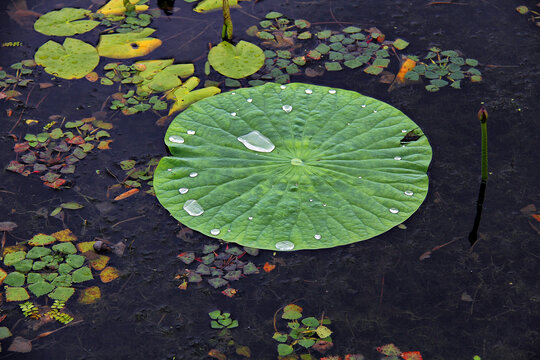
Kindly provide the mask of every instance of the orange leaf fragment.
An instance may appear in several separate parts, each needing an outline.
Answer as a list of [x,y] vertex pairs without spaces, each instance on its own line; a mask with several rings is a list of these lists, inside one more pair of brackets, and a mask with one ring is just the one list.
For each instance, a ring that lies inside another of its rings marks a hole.
[[7,274],[1,267],[0,269],[0,285],[2,284],[7,275]]
[[263,270],[268,273],[269,272],[270,272],[275,269],[276,265],[271,264],[268,262],[266,262],[263,267]]
[[110,282],[119,277],[119,273],[117,269],[113,267],[109,266],[108,265],[100,274],[100,278],[103,283],[107,283]]
[[66,181],[67,180],[61,179],[60,178],[52,182],[44,182],[44,185],[54,189],[56,189],[62,186]]
[[44,89],[47,88],[52,87],[55,85],[51,83],[39,83],[39,85],[40,89]]
[[101,298],[101,294],[100,289],[98,286],[92,286],[81,291],[81,293],[79,297],[78,302],[82,304],[91,304],[95,302]]
[[401,357],[406,360],[423,360],[423,359],[419,351],[413,351],[409,352],[404,352],[400,354]]
[[76,145],[80,145],[85,143],[84,139],[79,135],[77,135],[70,139],[69,138],[65,140],[67,143]]
[[134,189],[129,190],[115,197],[114,200],[117,201],[125,199],[139,192],[139,189],[134,188]]
[[220,350],[213,349],[209,351],[208,355],[215,358],[219,360],[225,360],[227,359],[226,355],[219,351]]
[[404,78],[407,72],[411,71],[416,65],[416,61],[415,61],[411,59],[407,58],[403,63],[395,79],[401,83],[405,83],[405,78]]
[[188,282],[185,280],[177,287],[181,290],[186,290],[188,285]]
[[540,215],[536,214],[532,214],[531,216],[536,220],[540,222]]
[[59,231],[52,234],[50,235],[54,237],[59,241],[62,242],[69,242],[77,240],[77,238],[72,232],[70,229],[66,229]]
[[96,72],[91,72],[85,76],[86,79],[91,82],[96,82],[98,80],[99,76]]

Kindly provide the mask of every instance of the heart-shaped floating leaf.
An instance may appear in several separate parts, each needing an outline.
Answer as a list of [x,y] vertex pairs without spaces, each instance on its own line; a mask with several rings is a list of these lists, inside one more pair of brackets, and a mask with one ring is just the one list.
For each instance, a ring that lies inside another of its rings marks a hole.
[[156,30],[151,28],[145,28],[138,32],[134,32],[115,34],[106,34],[100,36],[100,40],[97,46],[97,50],[101,56],[117,59],[124,59],[143,56],[148,54],[161,45],[162,41],[158,39],[149,37]]
[[427,170],[433,152],[425,135],[403,145],[399,142],[408,132],[419,127],[400,111],[390,105],[355,92],[299,83],[286,85],[269,83],[261,86],[236,90],[199,101],[175,118],[166,133],[165,141],[172,155],[161,160],[155,172],[154,185],[158,199],[180,222],[207,235],[247,246],[275,250],[292,250],[326,248],[347,244],[373,237],[401,223],[413,214],[423,202],[428,190]]
[[87,20],[80,20],[91,14],[91,11],[85,9],[67,8],[62,8],[62,9],[49,12],[41,16],[34,24],[34,28],[36,31],[46,35],[59,36],[70,36],[87,32],[99,25],[99,21]]
[[223,41],[209,51],[208,58],[209,63],[215,70],[221,74],[231,78],[237,79],[246,77],[258,71],[263,66],[265,58],[263,50],[256,45],[245,41],[240,41],[236,46],[226,41]]
[[34,58],[36,63],[44,67],[47,73],[66,79],[78,79],[83,77],[92,71],[96,67],[99,62],[99,56],[97,50],[91,45],[79,40],[67,37],[62,45],[51,40],[42,45],[37,51]]

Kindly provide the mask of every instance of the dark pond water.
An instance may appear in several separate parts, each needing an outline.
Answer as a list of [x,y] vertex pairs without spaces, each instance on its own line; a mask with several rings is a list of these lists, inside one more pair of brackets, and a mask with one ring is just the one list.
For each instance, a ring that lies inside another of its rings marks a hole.
[[[123,257],[111,256],[111,265],[119,269],[122,277],[106,285],[94,280],[101,287],[102,300],[90,305],[79,305],[74,297],[66,306],[80,323],[33,342],[33,351],[25,355],[5,351],[13,338],[3,340],[0,358],[21,359],[209,359],[208,350],[218,347],[231,359],[243,358],[216,341],[218,332],[209,327],[208,312],[217,309],[230,311],[240,326],[231,332],[235,342],[250,347],[253,359],[277,359],[273,320],[277,309],[293,301],[304,308],[304,315],[331,317],[334,345],[328,355],[362,354],[368,359],[381,358],[375,347],[394,342],[402,351],[420,351],[425,359],[472,359],[475,354],[485,359],[535,359],[539,352],[539,223],[520,209],[532,204],[540,205],[538,187],[539,80],[540,29],[513,9],[522,3],[534,9],[535,1],[466,1],[429,5],[427,1],[243,1],[241,10],[232,10],[236,38],[255,41],[243,32],[273,9],[290,17],[310,20],[315,30],[338,29],[351,24],[365,28],[375,26],[392,39],[400,37],[411,42],[405,53],[423,54],[432,46],[458,50],[479,61],[484,80],[479,83],[465,83],[462,90],[445,89],[431,94],[418,84],[388,92],[388,85],[359,70],[330,71],[319,77],[292,76],[293,81],[324,85],[357,91],[394,105],[420,125],[433,147],[433,159],[429,170],[430,188],[423,206],[405,223],[406,229],[395,228],[375,238],[352,245],[325,250],[282,253],[263,251],[251,260],[260,266],[267,262],[278,264],[274,271],[251,276],[236,283],[239,293],[230,299],[205,284],[182,291],[175,276],[185,268],[176,256],[183,251],[200,251],[202,245],[217,242],[196,233],[189,235],[152,196],[141,193],[122,201],[112,201],[119,191],[107,197],[107,188],[117,183],[107,170],[122,178],[119,162],[131,158],[143,163],[168,154],[162,140],[167,127],[155,125],[162,114],[150,111],[128,117],[104,107],[103,120],[113,123],[111,150],[94,151],[78,164],[75,174],[69,176],[73,186],[62,191],[46,188],[36,174],[26,177],[2,170],[0,190],[0,221],[13,221],[19,225],[5,240],[8,247],[39,233],[49,234],[69,227],[83,242],[101,238],[127,245]],[[22,90],[22,103],[0,100],[0,162],[4,169],[15,156],[13,135],[21,137],[38,129],[24,123],[29,119],[39,120],[38,128],[46,124],[50,115],[60,115],[72,121],[94,116],[115,90],[89,81],[51,80],[51,76],[38,69],[36,82],[50,82],[57,85],[43,90],[33,84]],[[147,58],[175,58],[177,63],[194,62],[197,76],[206,79],[203,69],[209,43],[220,42],[221,13],[197,14],[184,1],[177,1],[173,15],[160,17],[151,23],[164,44]],[[21,46],[0,48],[0,66],[6,68],[19,60],[32,58],[37,48],[48,39],[23,23],[19,24],[6,14],[10,0],[1,1],[1,42],[21,42]],[[467,238],[473,224],[480,181],[480,126],[475,115],[483,101],[489,112],[489,177],[478,241],[472,249]],[[32,339],[41,332],[57,329],[60,324],[47,324],[35,332],[32,320],[24,319],[16,303],[1,303],[1,315],[7,315],[0,325],[9,327],[14,335]],[[104,2],[86,0],[62,2],[28,0],[28,9],[40,13],[67,6],[96,9]],[[58,204],[73,201],[86,205],[81,210],[65,211],[63,220],[48,215]],[[78,37],[95,45],[98,37],[96,30]],[[422,261],[419,256],[435,247],[453,241]],[[102,72],[106,60],[102,59],[96,71]],[[400,66],[395,64],[388,69],[395,74]]]

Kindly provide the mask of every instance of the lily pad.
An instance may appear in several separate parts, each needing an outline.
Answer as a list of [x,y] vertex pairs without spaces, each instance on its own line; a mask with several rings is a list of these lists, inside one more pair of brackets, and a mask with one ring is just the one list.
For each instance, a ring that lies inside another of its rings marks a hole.
[[44,281],[40,281],[32,284],[28,286],[28,290],[29,290],[37,297],[50,293],[55,287],[55,286],[51,284]]
[[17,251],[15,252],[9,253],[4,256],[4,263],[6,266],[10,266],[26,258],[26,252],[22,251]]
[[[159,201],[183,224],[206,235],[252,247],[282,251],[333,247],[368,239],[384,232],[401,223],[415,212],[424,200],[428,187],[427,169],[433,152],[425,135],[403,147],[400,142],[406,132],[419,127],[400,111],[385,103],[352,91],[298,83],[286,85],[269,83],[258,87],[240,89],[199,101],[175,118],[166,133],[165,142],[172,155],[161,160],[156,170],[153,184]],[[179,137],[185,140],[181,143],[175,140]]]
[[226,41],[224,41],[211,49],[208,55],[208,60],[210,64],[215,70],[221,74],[231,78],[237,79],[246,77],[258,71],[263,66],[265,58],[263,50],[256,45],[245,41],[240,41],[236,46]]
[[5,293],[6,301],[10,302],[13,301],[23,301],[29,299],[29,296],[25,288],[19,287],[6,287]]
[[26,256],[29,259],[36,259],[50,254],[51,253],[51,249],[44,247],[40,246],[36,246],[29,250],[29,251]]
[[25,281],[25,275],[19,272],[15,271],[8,274],[4,281],[5,284],[10,286],[19,287],[24,285]]
[[77,251],[76,247],[70,242],[64,242],[66,243],[62,243],[54,245],[52,248],[54,251],[59,252],[65,254],[75,254]]
[[46,35],[57,36],[70,36],[87,32],[93,29],[100,24],[98,21],[88,20],[80,20],[90,15],[92,11],[84,9],[70,8],[68,7],[53,11],[47,13],[38,18],[34,24],[34,30]]
[[57,287],[53,292],[48,295],[51,298],[55,300],[67,301],[73,294],[75,290],[74,288],[70,287]]
[[149,28],[145,28],[138,32],[134,32],[115,34],[106,34],[100,36],[100,40],[97,46],[97,50],[100,56],[102,56],[117,59],[124,59],[143,56],[148,54],[154,50],[162,44],[162,41],[159,39],[148,37],[155,32],[155,29]]
[[79,297],[78,302],[82,304],[90,304],[95,302],[101,298],[101,294],[100,289],[98,286],[92,286],[81,291],[81,293]]
[[99,62],[99,56],[97,50],[91,45],[79,40],[71,38],[66,38],[63,45],[51,40],[48,41],[38,49],[34,57],[36,63],[44,67],[47,73],[66,79],[78,79],[83,77],[92,71],[96,67]]
[[92,273],[89,267],[85,266],[74,271],[72,275],[72,280],[74,283],[78,283],[90,280],[94,279],[93,278]]

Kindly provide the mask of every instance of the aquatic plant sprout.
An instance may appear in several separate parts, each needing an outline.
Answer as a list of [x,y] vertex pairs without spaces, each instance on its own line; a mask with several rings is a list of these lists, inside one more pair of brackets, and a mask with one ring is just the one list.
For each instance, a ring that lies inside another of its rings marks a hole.
[[[256,248],[285,251],[334,247],[371,238],[401,223],[413,214],[424,200],[428,189],[427,169],[431,160],[432,151],[426,136],[417,136],[414,141],[402,142],[404,135],[415,129],[417,134],[421,133],[417,125],[399,110],[385,103],[352,91],[299,83],[284,85],[269,83],[262,86],[240,89],[202,100],[192,105],[173,120],[165,136],[171,155],[161,159],[154,176],[154,187],[158,200],[174,217],[185,225],[206,235]],[[183,142],[173,141],[182,136]]]

